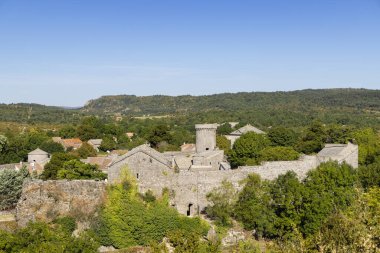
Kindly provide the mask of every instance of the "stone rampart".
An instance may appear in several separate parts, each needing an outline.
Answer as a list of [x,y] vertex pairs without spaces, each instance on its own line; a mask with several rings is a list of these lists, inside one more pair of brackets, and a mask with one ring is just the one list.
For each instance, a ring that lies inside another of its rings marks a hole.
[[99,206],[102,204],[106,195],[106,181],[82,180],[75,180],[71,181],[63,180],[53,180],[49,181],[35,180],[29,180],[24,183],[21,197],[16,208],[16,219],[19,226],[26,226],[29,221],[37,221],[35,220],[49,222],[60,216],[72,216],[76,218],[84,220],[94,214]]

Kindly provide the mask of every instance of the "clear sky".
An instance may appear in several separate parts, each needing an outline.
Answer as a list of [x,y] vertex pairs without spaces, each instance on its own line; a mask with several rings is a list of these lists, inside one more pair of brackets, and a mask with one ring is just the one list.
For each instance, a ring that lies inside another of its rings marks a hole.
[[123,94],[148,95],[156,94],[179,95],[187,94],[200,95],[226,92],[292,90],[310,88],[358,87],[380,89],[380,0],[246,0],[92,0],[0,0],[0,103],[33,102],[51,105],[80,106],[88,100],[102,95]]

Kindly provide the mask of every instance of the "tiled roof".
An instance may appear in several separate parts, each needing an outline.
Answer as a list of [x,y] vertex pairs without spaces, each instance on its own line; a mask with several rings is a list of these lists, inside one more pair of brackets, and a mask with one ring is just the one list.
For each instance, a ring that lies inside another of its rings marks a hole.
[[62,139],[62,142],[65,147],[72,147],[80,145],[82,145],[82,141],[78,138],[72,138],[70,139]]
[[106,170],[111,163],[113,162],[113,158],[112,157],[108,157],[105,156],[101,157],[89,157],[86,159],[80,160],[86,163],[94,165],[98,165],[100,170]]
[[181,151],[184,152],[190,152],[195,151],[196,145],[191,143],[187,144],[185,144],[181,145]]

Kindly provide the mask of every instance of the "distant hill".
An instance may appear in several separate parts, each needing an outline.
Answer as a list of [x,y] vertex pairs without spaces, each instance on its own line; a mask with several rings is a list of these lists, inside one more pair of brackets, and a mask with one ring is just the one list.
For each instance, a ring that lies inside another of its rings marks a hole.
[[104,96],[98,99],[89,101],[82,109],[83,112],[98,114],[120,113],[125,115],[166,114],[171,114],[191,112],[218,111],[236,111],[256,109],[261,109],[265,110],[274,108],[294,110],[318,108],[331,109],[341,109],[348,108],[358,110],[367,110],[380,112],[380,90],[352,89],[325,89],[313,90],[312,89],[286,92],[252,92],[230,93],[202,96],[164,96],[160,95],[139,97],[132,95]]
[[60,123],[67,123],[75,121],[79,119],[82,114],[80,110],[71,110],[53,106],[49,106],[34,104],[18,103],[20,104],[0,104],[0,121],[18,122],[27,123],[39,122]]
[[149,96],[120,95],[114,96],[105,96],[89,101],[84,107],[76,109],[69,109],[31,104],[14,104],[8,105],[0,104],[0,121],[68,123],[77,121],[84,115],[112,116],[116,115],[135,116],[174,115],[180,124],[184,121],[189,125],[195,122],[219,122],[232,121],[249,122],[261,126],[284,125],[293,126],[304,125],[315,119],[328,123],[335,123],[362,126],[373,126],[380,129],[380,90],[354,89],[322,89],[314,90],[304,90],[284,92],[253,92],[227,93],[203,96],[165,96],[161,95]]

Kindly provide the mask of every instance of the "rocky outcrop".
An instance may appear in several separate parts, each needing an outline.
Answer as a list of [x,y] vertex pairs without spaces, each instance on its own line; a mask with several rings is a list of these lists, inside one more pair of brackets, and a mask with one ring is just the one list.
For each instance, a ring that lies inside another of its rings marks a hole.
[[21,197],[16,208],[16,219],[19,226],[26,226],[29,221],[40,221],[49,222],[60,216],[71,216],[79,220],[86,220],[92,216],[103,202],[106,195],[106,182],[102,181],[86,180],[75,180],[71,181],[63,180],[46,181],[38,180],[29,180],[24,183]]

